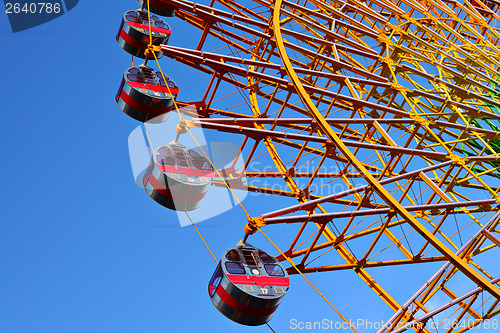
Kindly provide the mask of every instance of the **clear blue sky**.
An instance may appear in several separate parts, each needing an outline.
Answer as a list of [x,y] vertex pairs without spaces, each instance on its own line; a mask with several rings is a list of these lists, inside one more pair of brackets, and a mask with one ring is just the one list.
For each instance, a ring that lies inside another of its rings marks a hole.
[[[207,294],[207,283],[216,266],[192,227],[180,228],[175,213],[156,204],[133,182],[126,138],[139,123],[124,115],[117,107],[114,98],[122,73],[130,65],[130,56],[118,47],[114,39],[124,10],[138,8],[135,0],[82,1],[69,13],[44,25],[16,34],[11,33],[6,14],[0,14],[2,81],[0,93],[2,103],[1,158],[0,246],[0,333],[112,333],[209,332],[270,332],[267,327],[244,327],[229,321],[213,307]],[[392,313],[352,271],[308,275],[348,319],[366,318],[375,321],[386,320]],[[298,276],[293,276],[291,289],[270,323],[277,333],[292,332],[290,321],[340,320],[324,301]],[[199,224],[201,231],[218,257],[241,238],[246,215],[236,207],[227,213]],[[434,271],[439,263],[418,267],[372,270],[372,274],[403,303],[429,275],[412,273],[423,270]],[[162,59],[163,66],[180,87],[180,100],[199,100],[201,92],[197,87],[207,83],[208,78],[170,60]],[[173,33],[169,44],[194,48],[199,33],[177,19],[169,19]],[[256,215],[294,202],[260,196],[247,198],[245,205]],[[270,244],[260,236],[254,236],[252,243],[276,255]],[[278,240],[282,229],[274,227],[266,230]],[[403,283],[411,283],[412,289],[404,288]]]

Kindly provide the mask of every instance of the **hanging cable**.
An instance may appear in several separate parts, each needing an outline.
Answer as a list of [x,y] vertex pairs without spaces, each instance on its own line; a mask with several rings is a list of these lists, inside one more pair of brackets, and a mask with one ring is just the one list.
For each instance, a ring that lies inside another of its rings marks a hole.
[[266,323],[266,324],[273,333],[276,333],[269,324],[270,323]]
[[456,214],[452,214],[454,215],[455,222],[457,229],[457,231],[459,238],[461,246],[463,246],[463,244],[461,236],[460,230],[456,216]]
[[155,150],[152,144],[152,142],[150,138],[149,134],[145,125],[145,123],[143,123],[143,127],[146,134],[146,136],[148,140],[152,151],[154,152]]
[[164,73],[163,72],[161,66],[155,53],[152,48],[152,46],[151,45],[149,50],[152,52],[160,72],[165,83],[169,94],[171,95],[174,107],[176,110],[179,116],[179,120],[183,120],[182,114],[181,114],[178,106],[174,98],[173,99],[173,94],[172,94]]
[[[205,156],[213,168],[220,178],[224,183],[239,205],[243,209],[248,219],[250,216],[248,212],[244,207],[241,202],[237,197],[228,184],[217,169],[206,152],[202,148],[198,141],[192,133],[189,128],[186,128],[196,143],[199,148]],[[184,120],[178,106],[172,94],[169,86],[160,64],[156,55],[152,50],[152,43],[149,46],[152,53],[158,66],[160,72],[166,85],[169,94],[171,95],[174,106],[179,116],[179,120]],[[148,0],[148,12],[149,10],[149,0]],[[149,22],[150,28],[151,30],[151,22]],[[149,18],[150,21],[150,15]]]
[[150,36],[149,47],[151,48],[153,44],[151,43],[153,42],[152,37],[152,28],[151,21],[150,6],[150,2],[151,1],[147,0],[148,17],[149,29],[149,38]]
[[[203,154],[207,159],[217,174],[223,182],[239,205],[243,210],[248,218],[250,218],[250,215],[236,195],[222,176],[219,171],[215,166],[208,155],[201,146],[189,128],[187,130],[190,134]],[[166,84],[168,92],[172,97],[173,102],[176,110],[179,115],[179,119],[183,121],[182,115],[180,111],[176,102],[171,93],[170,87]],[[161,66],[155,53],[153,53],[155,59],[161,74],[165,82],[167,81],[163,72]]]
[[294,268],[311,286],[332,308],[349,326],[354,332],[358,333],[354,327],[351,324],[335,307],[314,285],[298,268],[292,260],[282,252],[279,248],[267,235],[261,228],[257,226],[257,230],[261,232],[265,237],[280,253]]
[[224,178],[222,176],[210,159],[208,155],[203,149],[189,128],[187,128],[187,129],[191,136],[195,141],[197,145],[200,149],[211,165],[219,177],[224,183],[239,205],[243,210],[248,218],[250,218],[250,215],[241,202]]
[[[147,0],[148,6],[148,15],[150,31],[150,39],[149,50],[153,55],[158,66],[160,72],[166,85],[168,92],[172,98],[173,103],[176,110],[179,116],[179,120],[184,120],[178,106],[172,94],[164,73],[163,72],[161,66],[155,53],[153,50],[152,40],[151,33],[151,20],[149,12],[149,0]],[[229,185],[217,169],[211,160],[192,133],[188,127],[187,130],[195,141],[199,148],[205,156],[217,174],[223,182],[239,205],[243,210],[248,218],[250,218],[250,214],[248,212],[244,207],[241,202],[232,190]]]
[[[152,42],[151,15],[150,12],[150,2],[151,1],[147,0],[148,15],[149,27],[149,35],[150,37],[149,50],[153,55],[155,59],[168,91],[168,92],[172,98],[175,108],[179,115],[180,119],[182,119],[182,116],[175,100],[172,94],[169,86],[165,76],[162,70],[157,57],[155,53],[152,48],[153,45]],[[185,211],[186,215],[195,229],[201,239],[215,261],[218,262],[218,261],[208,244],[205,240],[201,233],[192,220],[187,211]],[[147,130],[145,124],[143,124],[150,145],[153,149],[152,143]]]
[[215,256],[207,243],[204,238],[201,234],[199,230],[193,222],[186,210],[185,213],[188,218],[195,229],[203,242],[212,256],[216,262],[217,263],[219,262]]

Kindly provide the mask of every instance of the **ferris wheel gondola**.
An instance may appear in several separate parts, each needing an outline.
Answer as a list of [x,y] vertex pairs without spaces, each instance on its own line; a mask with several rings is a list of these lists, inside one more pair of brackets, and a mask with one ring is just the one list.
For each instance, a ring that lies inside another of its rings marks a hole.
[[171,30],[168,24],[162,19],[152,14],[150,22],[148,12],[141,10],[130,10],[124,13],[121,25],[116,38],[118,45],[124,50],[134,56],[141,58],[147,58],[151,59],[155,58],[160,58],[164,55],[160,52],[149,53],[146,51],[151,40],[152,45],[158,45],[167,44],[169,38],[171,34]]
[[251,326],[256,326],[264,324],[270,320],[289,288],[290,284],[288,274],[281,264],[273,257],[267,253],[248,244],[241,242],[237,246],[230,248],[225,252],[214,273],[209,283],[208,290],[211,301],[220,312],[230,319],[238,323]]
[[121,84],[115,99],[119,108],[125,113],[131,117],[142,122],[150,122],[159,123],[166,120],[169,112],[173,109],[174,101],[179,91],[177,84],[169,77],[165,75],[165,77],[159,72],[145,65],[130,68],[125,71]]
[[214,169],[206,158],[194,149],[191,149],[177,142],[171,142],[170,144],[161,146],[153,156],[147,169],[144,176],[144,188],[150,197],[163,206],[173,210],[184,211],[191,211],[196,209],[201,205],[202,201],[206,194],[214,176]]

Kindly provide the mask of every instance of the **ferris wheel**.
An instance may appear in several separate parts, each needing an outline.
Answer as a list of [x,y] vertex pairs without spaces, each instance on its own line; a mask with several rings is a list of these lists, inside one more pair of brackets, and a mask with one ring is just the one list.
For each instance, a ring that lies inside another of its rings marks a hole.
[[[144,64],[126,70],[116,100],[121,110],[138,121],[163,122],[170,113],[179,113],[180,121],[170,143],[154,149],[143,183],[148,195],[166,208],[184,211],[197,210],[212,186],[289,198],[289,204],[257,216],[240,202],[247,219],[244,239],[222,257],[209,284],[209,295],[216,307],[230,319],[249,326],[267,323],[287,292],[291,275],[301,275],[307,280],[308,273],[353,270],[394,313],[377,332],[431,332],[439,329],[431,325],[432,318],[446,312],[451,323],[446,332],[463,332],[484,324],[500,313],[499,236],[500,170],[500,19],[497,1],[330,0],[309,0],[301,2],[213,0],[207,5],[181,0],[140,0],[141,9],[125,12],[117,38],[119,46],[134,56],[146,59]],[[406,302],[400,303],[368,273],[371,268],[419,265],[438,262],[443,265]],[[219,171],[204,150],[182,146],[179,137],[200,127],[206,130],[232,134],[244,162],[241,167],[231,166]],[[161,68],[159,57],[171,58],[210,78],[200,101],[188,102],[176,98],[181,88]],[[182,20],[200,30],[199,37],[190,49],[167,44],[171,31],[167,20]],[[269,253],[247,244],[248,237],[259,231],[270,241]],[[267,234],[266,229],[285,227],[287,231],[276,243]],[[455,280],[465,280],[473,287],[465,293],[453,290]],[[158,63],[159,71],[147,66],[148,61]]]

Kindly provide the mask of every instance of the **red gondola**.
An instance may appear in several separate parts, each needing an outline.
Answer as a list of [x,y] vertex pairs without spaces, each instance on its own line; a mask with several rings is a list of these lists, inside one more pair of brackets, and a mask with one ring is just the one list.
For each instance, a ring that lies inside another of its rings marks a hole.
[[144,186],[146,191],[150,197],[160,204],[172,210],[185,211],[190,211],[199,207],[203,199],[214,176],[214,169],[206,158],[196,151],[176,142],[172,142],[159,148],[152,158],[144,176]]
[[251,326],[263,325],[269,321],[289,288],[289,277],[282,265],[273,257],[261,250],[241,242],[237,246],[227,250],[218,265],[209,283],[208,290],[211,301],[220,312],[230,319],[238,323]]
[[127,69],[124,74],[120,87],[116,96],[116,101],[119,108],[125,113],[131,117],[142,122],[149,121],[157,123],[165,121],[173,107],[173,101],[177,96],[179,89],[175,82],[165,75],[166,83],[161,73],[145,65],[141,65]]
[[[151,59],[155,57],[152,53],[147,55],[146,54],[150,40],[150,30],[148,14],[146,11],[138,10],[131,10],[126,12],[123,16],[122,22],[118,33],[116,37],[117,42],[120,47],[132,55],[143,59],[147,57]],[[151,15],[151,32],[152,44],[155,45],[167,44],[171,31],[169,25],[163,20],[154,15]],[[159,58],[164,55],[160,52],[155,52],[156,57]]]
[[[176,7],[173,6],[168,4],[161,0],[150,0],[149,8],[151,12],[156,14],[159,15],[169,17],[174,17],[175,15]],[[142,0],[138,0],[138,2],[142,7],[144,1]],[[148,8],[146,3],[146,5],[144,5],[145,10],[146,9]]]

